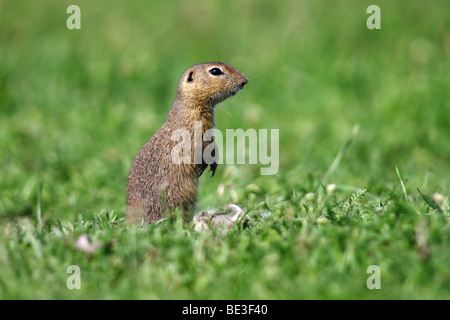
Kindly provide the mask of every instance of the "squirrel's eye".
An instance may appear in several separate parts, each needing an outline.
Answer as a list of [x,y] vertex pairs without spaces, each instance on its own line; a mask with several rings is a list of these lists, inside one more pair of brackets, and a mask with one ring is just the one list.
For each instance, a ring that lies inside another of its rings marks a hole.
[[214,75],[215,76],[221,75],[224,73],[218,68],[211,68],[213,69],[209,70],[210,74]]

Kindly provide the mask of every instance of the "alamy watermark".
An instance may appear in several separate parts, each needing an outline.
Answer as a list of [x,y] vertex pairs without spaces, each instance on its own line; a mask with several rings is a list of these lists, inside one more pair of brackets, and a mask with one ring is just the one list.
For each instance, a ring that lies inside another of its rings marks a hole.
[[[267,166],[260,169],[261,175],[273,175],[277,173],[279,168],[279,129],[270,129],[270,142],[268,135],[268,129],[248,129],[245,131],[242,129],[226,129],[225,135],[219,130],[214,128],[203,131],[202,125],[202,121],[194,121],[194,137],[191,136],[191,131],[184,129],[178,129],[173,131],[171,137],[172,141],[179,142],[171,149],[171,159],[174,164],[200,164],[205,163],[209,165],[214,163],[221,164],[246,164],[246,155],[248,155],[248,164],[261,164]],[[202,148],[204,142],[211,142],[204,148]],[[225,137],[226,143],[223,142]]]
[[71,274],[67,279],[66,284],[67,288],[71,290],[76,289],[81,289],[81,271],[79,266],[75,265],[69,265],[66,271],[67,274]]
[[67,18],[66,25],[69,30],[77,29],[81,29],[81,11],[79,6],[75,5],[69,5],[65,13],[72,14]]
[[[71,5],[67,7],[66,13],[71,14],[68,18],[66,22],[67,28],[71,30],[76,29],[81,29],[81,11],[79,6],[75,5]],[[367,28],[371,30],[376,29],[381,29],[381,11],[379,6],[375,5],[371,5],[366,9],[366,13],[371,14],[368,18],[366,22]]]
[[371,290],[376,289],[381,289],[381,271],[379,266],[377,265],[371,265],[367,267],[366,273],[371,274],[368,278],[366,282],[366,284],[367,288]]
[[367,28],[371,30],[376,29],[381,29],[381,11],[379,6],[375,5],[371,5],[367,8],[366,13],[371,14],[368,18],[366,22],[366,24]]

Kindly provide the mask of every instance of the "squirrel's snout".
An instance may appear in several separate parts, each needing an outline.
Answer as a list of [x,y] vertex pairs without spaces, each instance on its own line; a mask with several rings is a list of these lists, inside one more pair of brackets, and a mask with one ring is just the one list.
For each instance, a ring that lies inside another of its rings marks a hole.
[[244,76],[244,78],[242,82],[241,83],[240,88],[242,89],[244,86],[245,85],[249,82],[248,81],[247,77]]

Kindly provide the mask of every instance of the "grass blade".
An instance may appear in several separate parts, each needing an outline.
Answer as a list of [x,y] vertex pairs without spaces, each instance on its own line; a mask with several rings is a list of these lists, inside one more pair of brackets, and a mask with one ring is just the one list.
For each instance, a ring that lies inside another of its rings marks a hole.
[[405,196],[406,201],[408,201],[408,197],[406,189],[403,181],[400,174],[397,165],[396,167],[395,166],[396,170],[396,171],[401,184],[402,190]]
[[37,228],[40,233],[41,231],[43,226],[41,208],[41,195],[43,187],[43,182],[41,182],[38,193],[37,206],[36,215],[37,213]]
[[439,206],[433,199],[426,195],[421,192],[419,188],[417,188],[417,189],[419,193],[423,199],[431,208],[436,210],[440,213],[442,213],[442,209]]
[[340,150],[329,168],[324,177],[322,181],[323,184],[326,184],[330,175],[337,169],[344,155],[351,145],[359,130],[359,124],[358,124],[353,127],[353,128],[351,136],[349,137]]

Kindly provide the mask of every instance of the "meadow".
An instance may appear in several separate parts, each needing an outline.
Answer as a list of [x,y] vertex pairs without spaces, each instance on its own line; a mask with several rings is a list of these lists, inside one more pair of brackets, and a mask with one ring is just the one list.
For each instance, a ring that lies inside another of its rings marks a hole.
[[[450,275],[450,2],[446,0],[426,1],[353,1],[206,1],[112,1],[0,0],[0,299],[450,299]],[[128,172],[136,153],[162,124],[174,99],[179,76],[193,64],[219,60],[229,63],[247,75],[249,82],[238,95],[217,106],[215,116],[217,129],[279,129],[279,169],[276,175],[260,175],[261,165],[239,164],[220,165],[214,177],[201,176],[197,211],[222,208],[233,202],[245,210],[248,221],[225,232],[218,230],[195,231],[193,223],[183,224],[178,217],[147,226],[129,226],[126,221],[126,188]],[[66,8],[73,3],[81,8],[81,30],[68,30]],[[374,4],[381,8],[381,30],[367,29],[367,6]],[[72,265],[80,267],[81,289],[69,289],[67,268]],[[381,289],[368,289],[368,266],[378,266]],[[80,251],[75,245],[82,234],[98,247],[92,252]]]

